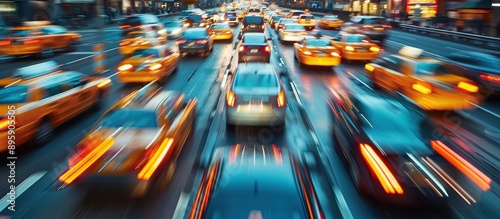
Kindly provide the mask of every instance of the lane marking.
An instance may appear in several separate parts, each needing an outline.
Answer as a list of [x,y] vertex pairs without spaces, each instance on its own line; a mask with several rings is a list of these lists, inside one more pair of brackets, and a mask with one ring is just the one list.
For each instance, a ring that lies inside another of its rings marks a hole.
[[[41,171],[33,174],[26,179],[17,186],[15,192],[15,199],[17,199],[26,191],[46,174],[49,171]],[[10,205],[11,204],[7,201],[11,199],[7,193],[0,201],[0,212],[4,210],[6,207]]]
[[119,74],[119,72],[115,72],[115,73],[107,77],[109,78],[110,78],[110,79],[118,74]]
[[499,119],[500,119],[500,115],[497,114],[487,109],[476,104],[469,101],[466,101],[469,103],[486,112],[489,113]]
[[348,74],[352,76],[354,78],[359,82],[372,91],[376,91],[375,90],[361,80],[353,74],[352,73],[348,71]]
[[73,52],[69,53],[64,54],[66,55],[92,55],[97,53],[95,52]]
[[444,47],[446,48],[458,51],[463,51],[463,49],[459,49],[451,47]]
[[294,82],[290,82],[294,95],[296,99],[300,106],[303,106],[302,102],[299,97],[298,91],[295,86]]
[[[95,56],[93,55],[89,55],[91,56],[87,56],[73,61],[63,64],[65,65],[68,65],[84,60]],[[119,49],[117,48],[119,47],[115,48],[114,48],[106,50],[103,52],[105,53],[115,50]],[[94,53],[92,54],[96,54],[98,53]]]
[[403,36],[397,36],[399,37],[411,40],[417,40],[415,38]]
[[182,192],[176,207],[172,218],[180,219],[184,218],[184,214],[185,214],[187,210],[186,208],[188,204],[189,200],[189,194],[190,193]]
[[354,219],[354,218],[350,209],[348,206],[346,201],[341,190],[337,187],[339,186],[335,186],[334,188],[333,186],[334,193],[336,197],[341,213],[344,219]]

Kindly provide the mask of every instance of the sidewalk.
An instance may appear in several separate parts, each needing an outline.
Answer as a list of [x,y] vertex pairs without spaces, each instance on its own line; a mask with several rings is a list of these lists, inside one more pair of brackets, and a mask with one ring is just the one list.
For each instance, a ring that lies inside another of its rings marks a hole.
[[450,25],[450,23],[447,24],[443,23],[437,23],[433,24],[432,22],[426,20],[418,21],[414,21],[410,20],[406,21],[401,21],[396,19],[392,19],[388,18],[387,21],[392,23],[392,24],[396,23],[398,25],[392,25],[397,27],[400,24],[412,25],[422,27],[435,29],[442,30],[452,31],[462,33],[474,34],[476,35],[493,37],[498,38],[499,38],[500,41],[500,35],[496,34],[493,27],[483,27],[483,29],[482,33],[478,32],[477,29],[475,29],[471,27],[464,27],[464,31],[457,31],[457,27],[454,25]]

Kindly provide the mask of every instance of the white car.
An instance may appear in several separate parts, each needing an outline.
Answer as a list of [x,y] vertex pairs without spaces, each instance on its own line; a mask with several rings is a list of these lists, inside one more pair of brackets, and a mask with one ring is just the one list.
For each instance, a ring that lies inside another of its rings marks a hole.
[[278,39],[279,39],[281,43],[288,42],[297,42],[303,39],[307,34],[306,30],[302,25],[294,23],[295,24],[285,24],[283,28],[279,30],[278,35]]

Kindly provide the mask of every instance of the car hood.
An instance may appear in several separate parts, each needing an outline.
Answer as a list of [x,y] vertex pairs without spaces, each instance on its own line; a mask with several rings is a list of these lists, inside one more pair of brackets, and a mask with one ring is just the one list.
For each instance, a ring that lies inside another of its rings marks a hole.
[[393,130],[395,131],[378,130],[372,129],[374,130],[366,130],[365,132],[368,138],[385,154],[402,155],[409,153],[423,155],[432,155],[433,153],[429,145],[425,143],[418,133],[399,131]]
[[256,87],[248,88],[236,87],[232,90],[238,95],[277,95],[280,91],[280,89],[276,87]]

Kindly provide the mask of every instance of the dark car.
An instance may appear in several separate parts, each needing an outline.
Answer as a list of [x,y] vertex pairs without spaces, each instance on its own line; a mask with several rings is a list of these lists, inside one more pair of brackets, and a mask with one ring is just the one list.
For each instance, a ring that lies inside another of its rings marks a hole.
[[239,23],[237,15],[237,12],[233,11],[229,11],[224,14],[224,21],[228,23],[231,26],[237,26]]
[[256,61],[260,61],[269,62],[271,55],[271,47],[268,42],[271,39],[266,38],[265,33],[245,33],[240,39],[238,47],[238,62]]
[[122,30],[122,35],[124,36],[128,33],[134,31],[139,30],[145,27],[151,27],[153,30],[158,31],[165,31],[164,25],[162,24],[156,15],[150,14],[134,14],[136,15],[131,15],[126,17],[123,21],[120,27],[123,31]]
[[479,86],[480,92],[485,95],[500,94],[500,54],[496,53],[484,53],[464,51],[451,54],[447,58],[451,60],[455,64],[462,67],[461,70],[464,75],[470,79],[475,81]]
[[273,28],[274,28],[276,24],[277,24],[279,20],[283,18],[283,16],[279,15],[273,15],[270,20],[269,22],[272,29]]
[[188,27],[200,27],[209,28],[209,27],[211,24],[211,20],[209,20],[205,18],[202,17],[204,16],[197,14],[192,14],[188,16],[187,16],[184,22],[188,24]]
[[344,23],[341,28],[344,32],[350,28],[358,29],[358,33],[366,35],[371,39],[377,41],[381,44],[383,44],[388,36],[388,30],[392,28],[387,22],[384,17],[372,16],[355,16],[349,21]]
[[263,17],[258,15],[248,15],[244,17],[242,23],[242,28],[240,34],[243,34],[249,32],[259,32],[264,33],[265,29],[265,25]]
[[261,11],[259,8],[252,8],[248,9],[248,15],[260,15]]
[[381,201],[393,204],[410,205],[427,203],[440,205],[446,202],[448,193],[431,166],[421,158],[425,158],[435,162],[441,162],[440,158],[432,150],[429,142],[423,140],[432,136],[427,136],[431,126],[419,108],[413,104],[404,105],[400,102],[371,94],[359,94],[351,92],[332,91],[332,98],[327,101],[331,112],[332,128],[333,136],[336,141],[341,154],[343,154],[355,185],[360,193],[372,196]]
[[200,53],[205,56],[208,56],[211,52],[213,48],[213,35],[209,34],[208,30],[204,28],[189,28],[183,32],[182,36],[176,41],[179,47],[179,51],[182,55],[183,53],[194,54],[198,54]]
[[289,219],[318,219],[324,217],[309,171],[300,156],[291,150],[273,145],[253,145],[239,144],[235,146],[217,148],[203,176],[192,206],[189,218],[194,219],[206,218],[210,219],[217,218],[221,219],[262,218]]

